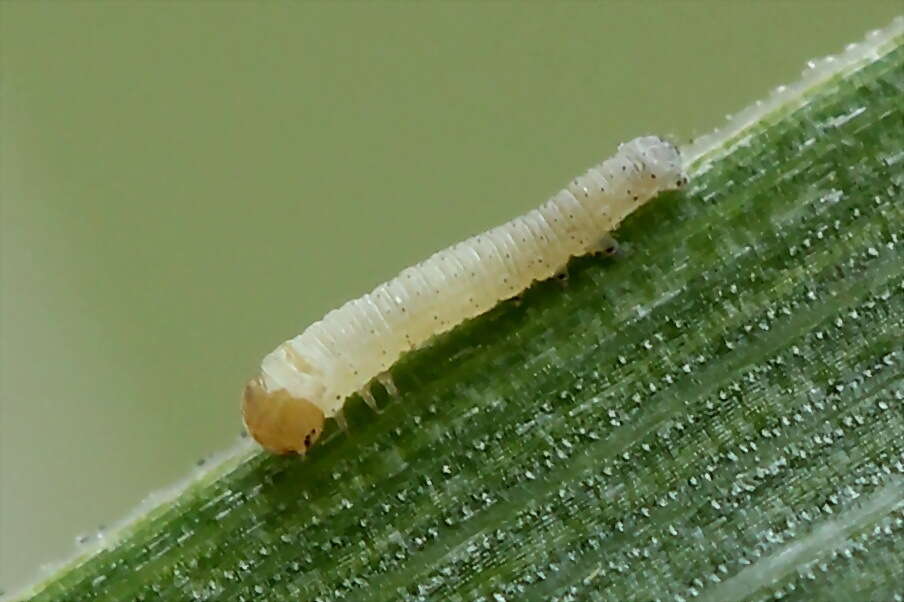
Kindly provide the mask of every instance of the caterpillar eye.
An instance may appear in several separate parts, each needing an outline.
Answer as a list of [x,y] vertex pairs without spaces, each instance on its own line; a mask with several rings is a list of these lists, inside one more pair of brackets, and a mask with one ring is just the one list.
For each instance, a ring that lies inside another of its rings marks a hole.
[[245,387],[242,406],[244,422],[248,432],[261,446],[271,452],[279,454],[297,453],[303,456],[322,433],[325,419],[323,412],[315,405],[309,401],[293,397],[283,389],[271,392],[266,390],[259,378],[254,378]]

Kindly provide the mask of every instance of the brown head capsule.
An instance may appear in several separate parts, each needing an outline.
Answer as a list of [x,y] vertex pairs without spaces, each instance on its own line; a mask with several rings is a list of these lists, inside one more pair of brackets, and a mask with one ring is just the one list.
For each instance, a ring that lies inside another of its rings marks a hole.
[[268,392],[259,379],[254,377],[245,387],[242,406],[244,423],[250,435],[267,450],[279,454],[296,453],[304,455],[322,432],[325,419],[323,412],[314,404],[306,400],[293,397],[284,389]]

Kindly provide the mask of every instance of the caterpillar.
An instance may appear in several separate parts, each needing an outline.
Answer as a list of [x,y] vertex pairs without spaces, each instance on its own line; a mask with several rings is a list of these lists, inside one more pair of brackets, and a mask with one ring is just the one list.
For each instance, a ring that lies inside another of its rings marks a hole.
[[364,295],[332,310],[297,336],[281,344],[262,360],[259,375],[251,379],[244,390],[242,412],[246,429],[261,446],[274,453],[306,453],[322,432],[326,418],[334,418],[344,427],[342,408],[346,398],[357,392],[373,409],[377,408],[369,387],[376,377],[392,394],[398,394],[386,370],[404,353],[423,345],[430,339],[522,292],[535,281],[546,280],[562,270],[571,257],[602,251],[613,242],[609,235],[627,215],[662,191],[680,187],[688,181],[683,172],[680,152],[674,145],[656,136],[644,136],[620,145],[617,153],[577,178],[540,207],[495,228],[439,251]]

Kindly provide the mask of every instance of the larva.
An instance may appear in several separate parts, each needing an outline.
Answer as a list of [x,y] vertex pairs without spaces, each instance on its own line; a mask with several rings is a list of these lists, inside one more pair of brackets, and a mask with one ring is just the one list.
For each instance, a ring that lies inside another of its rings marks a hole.
[[[403,353],[423,345],[426,341],[516,295],[535,282],[552,277],[573,257],[600,250],[610,233],[627,215],[662,191],[677,188],[686,182],[678,149],[660,137],[647,136],[620,145],[617,153],[576,179],[540,207],[495,228],[440,251],[359,298],[334,309],[294,338],[284,342],[262,360],[260,374],[249,382],[244,391],[243,416],[248,431],[264,448],[276,453],[305,453],[321,433],[326,417],[343,421],[341,410],[346,398],[357,391],[373,406],[368,384],[376,377],[380,378]],[[392,389],[391,381],[382,376],[382,382]]]

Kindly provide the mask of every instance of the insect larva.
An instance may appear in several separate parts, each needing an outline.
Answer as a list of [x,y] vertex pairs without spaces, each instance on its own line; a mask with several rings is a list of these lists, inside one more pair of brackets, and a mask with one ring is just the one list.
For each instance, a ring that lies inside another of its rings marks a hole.
[[678,188],[686,182],[678,149],[668,142],[652,135],[621,144],[616,154],[579,177],[539,208],[497,227],[438,252],[361,297],[331,311],[294,338],[283,343],[263,359],[260,374],[249,382],[244,392],[243,415],[247,430],[263,447],[275,453],[306,452],[321,433],[326,417],[343,421],[341,410],[346,398],[357,391],[373,406],[368,384],[377,376],[388,388],[393,388],[385,372],[402,354],[425,343],[428,339],[488,310],[501,301],[516,296],[534,282],[550,278],[564,268],[571,257],[602,250],[613,240],[607,235],[631,212],[664,190]]

